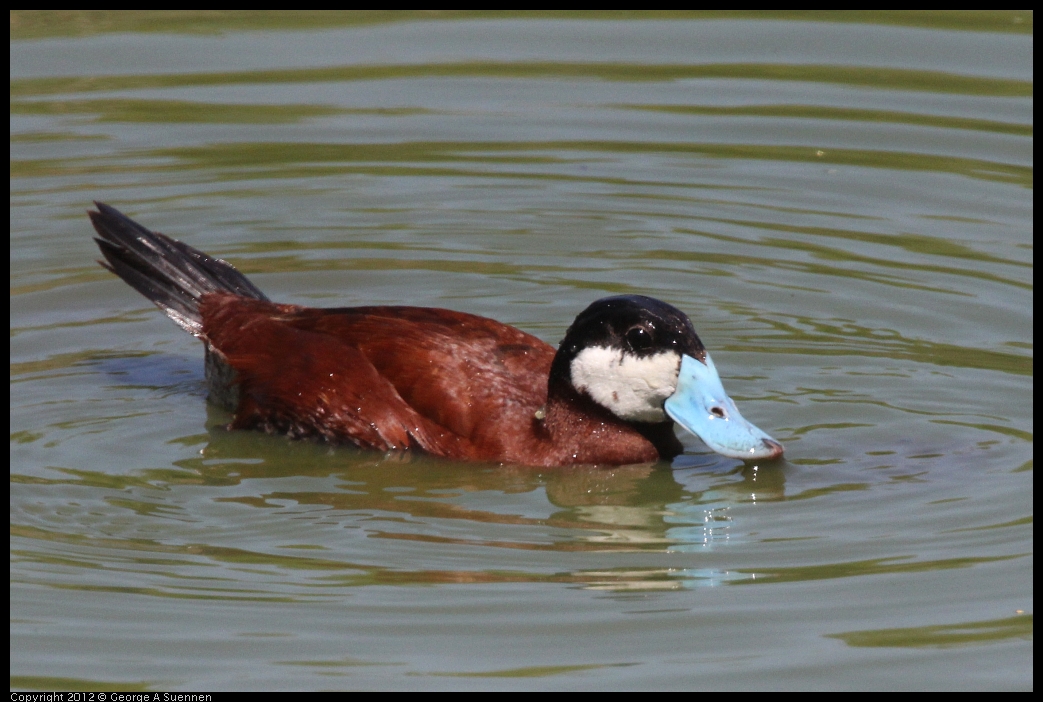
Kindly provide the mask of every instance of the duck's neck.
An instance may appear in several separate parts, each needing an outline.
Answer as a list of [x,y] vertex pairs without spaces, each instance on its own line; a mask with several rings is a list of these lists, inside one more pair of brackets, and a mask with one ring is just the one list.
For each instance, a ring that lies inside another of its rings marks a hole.
[[674,434],[672,420],[654,424],[624,421],[585,395],[576,391],[569,382],[552,378],[548,388],[548,398],[540,424],[542,430],[553,445],[569,454],[573,463],[594,463],[619,464],[651,462],[663,459],[668,460],[682,452],[683,447]]

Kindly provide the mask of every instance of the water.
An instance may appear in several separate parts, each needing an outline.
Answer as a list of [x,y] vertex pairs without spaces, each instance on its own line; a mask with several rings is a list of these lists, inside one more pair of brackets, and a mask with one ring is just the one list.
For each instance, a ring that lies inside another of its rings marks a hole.
[[[252,15],[15,13],[11,49],[11,687],[21,689],[1006,688],[1032,688],[1032,16],[1023,14],[831,15],[824,22],[779,15],[585,15]],[[222,429],[230,417],[205,404],[200,346],[100,266],[85,212],[93,199],[110,203],[150,226],[235,263],[274,300],[309,305],[401,304],[446,307],[494,317],[556,343],[576,314],[595,298],[616,293],[649,293],[688,311],[744,415],[787,446],[786,462],[753,467],[709,453],[695,437],[672,465],[540,470],[367,453]]]

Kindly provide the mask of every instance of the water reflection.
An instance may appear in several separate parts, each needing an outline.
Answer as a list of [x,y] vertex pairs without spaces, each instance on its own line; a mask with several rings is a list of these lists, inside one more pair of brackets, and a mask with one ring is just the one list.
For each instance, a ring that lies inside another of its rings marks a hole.
[[[267,564],[280,570],[326,571],[323,581],[340,586],[452,582],[565,582],[602,590],[652,590],[720,584],[751,575],[691,566],[690,558],[677,567],[591,568],[580,558],[568,571],[549,570],[542,554],[585,553],[689,554],[716,549],[741,537],[729,512],[735,504],[782,497],[785,482],[782,466],[745,466],[714,456],[686,456],[686,467],[652,464],[604,468],[584,466],[553,470],[514,466],[459,464],[413,454],[383,455],[247,432],[228,432],[221,426],[228,417],[210,407],[210,430],[204,435],[185,437],[182,442],[199,447],[198,456],[174,462],[177,469],[147,470],[114,482],[114,475],[103,476],[122,493],[108,500],[110,506],[126,506],[144,519],[187,515],[182,505],[164,505],[165,498],[179,502],[180,486],[202,486],[211,505],[260,508],[259,521],[228,514],[228,519],[247,529],[240,538],[251,541],[250,529],[266,531],[271,543],[287,542],[279,536],[291,522],[307,521],[336,528],[325,537],[313,533],[324,553],[321,557],[272,545],[255,550],[210,541],[196,518],[192,535],[168,535],[195,542],[193,546],[150,542],[160,552],[189,550],[193,555],[228,563]],[[516,570],[491,572],[478,568],[450,569],[418,566],[432,556],[482,563],[481,550],[489,548],[532,553],[516,559]],[[357,537],[398,543],[385,565],[376,567],[353,560],[365,554],[346,552],[344,529]],[[70,483],[93,482],[103,477],[69,473]],[[124,493],[144,486],[164,488],[129,497]]]

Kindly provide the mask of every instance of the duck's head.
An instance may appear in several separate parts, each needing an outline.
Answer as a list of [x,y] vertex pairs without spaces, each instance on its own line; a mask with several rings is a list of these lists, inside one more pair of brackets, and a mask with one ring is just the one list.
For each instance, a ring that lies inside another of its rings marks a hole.
[[748,460],[777,458],[783,454],[782,445],[742,417],[724,390],[714,364],[686,315],[671,305],[647,296],[625,295],[603,298],[593,303],[578,316],[562,340],[552,365],[551,380],[566,383],[624,421],[639,423],[661,423],[670,418],[701,439],[714,451],[725,456]]

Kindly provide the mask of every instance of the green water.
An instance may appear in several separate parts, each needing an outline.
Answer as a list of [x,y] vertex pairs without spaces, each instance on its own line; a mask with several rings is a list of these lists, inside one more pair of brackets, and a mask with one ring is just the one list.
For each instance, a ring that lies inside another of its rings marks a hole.
[[[174,14],[65,12],[11,15],[11,687],[19,689],[909,689],[1032,689],[1032,148],[1032,15],[1023,13],[831,14]],[[229,416],[205,405],[200,345],[100,266],[85,212],[93,199],[110,203],[150,226],[235,263],[275,300],[310,305],[402,304],[446,307],[498,318],[556,344],[575,315],[596,297],[623,292],[654,295],[688,311],[744,415],[787,446],[785,463],[753,467],[709,453],[695,437],[672,465],[537,470],[372,454],[222,429]]]

